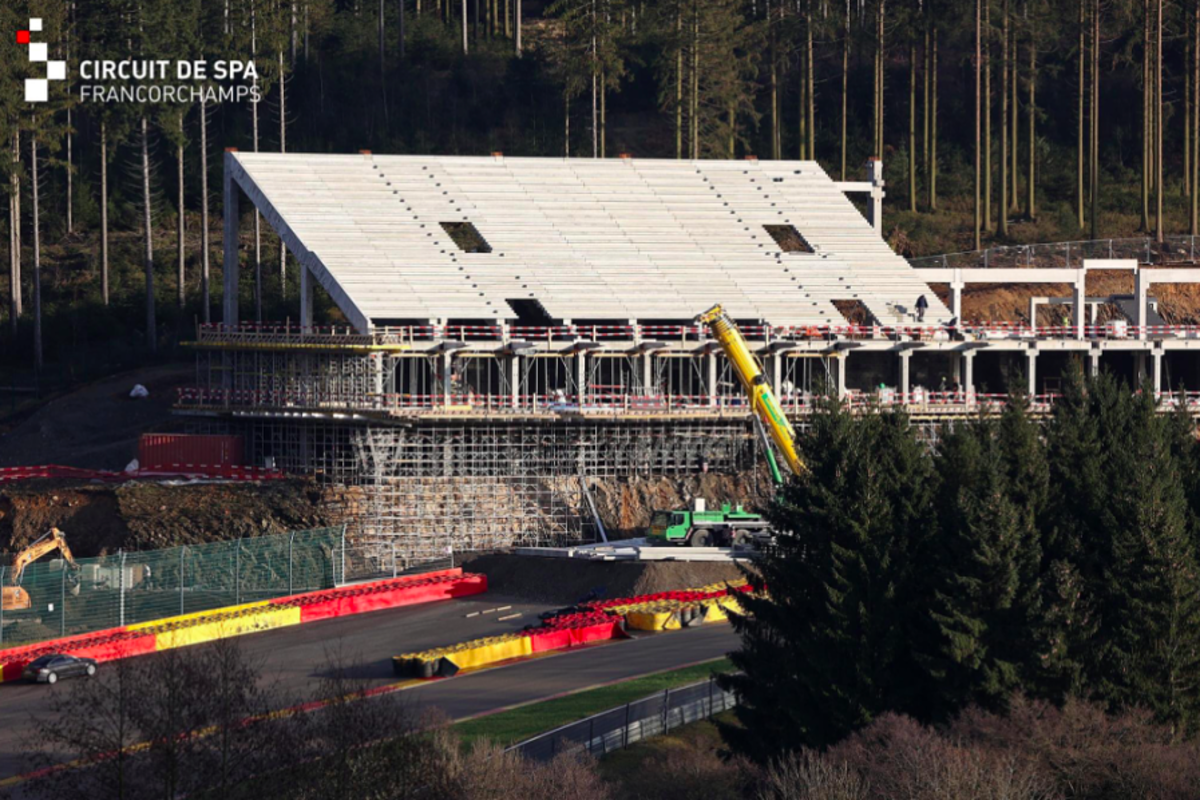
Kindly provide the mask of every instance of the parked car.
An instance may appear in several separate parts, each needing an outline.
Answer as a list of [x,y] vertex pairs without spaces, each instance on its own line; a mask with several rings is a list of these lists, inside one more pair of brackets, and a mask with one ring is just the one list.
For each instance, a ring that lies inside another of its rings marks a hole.
[[77,657],[66,654],[52,654],[38,658],[27,665],[23,673],[25,679],[32,682],[54,684],[61,678],[84,676],[90,677],[96,674],[97,663],[94,659]]

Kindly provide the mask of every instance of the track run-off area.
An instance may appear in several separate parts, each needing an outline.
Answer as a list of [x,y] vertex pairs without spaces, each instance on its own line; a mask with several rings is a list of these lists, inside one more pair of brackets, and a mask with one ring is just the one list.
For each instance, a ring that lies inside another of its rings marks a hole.
[[[249,661],[260,668],[260,682],[276,688],[289,703],[311,699],[333,663],[343,664],[345,674],[363,690],[396,685],[414,709],[438,708],[452,720],[461,720],[587,688],[721,657],[737,646],[738,639],[729,624],[712,624],[684,630],[639,635],[635,638],[559,652],[439,680],[399,681],[393,674],[393,655],[514,631],[538,622],[538,615],[549,606],[489,593],[481,595],[326,620],[239,637],[239,643]],[[0,684],[0,779],[19,774],[27,767],[24,750],[37,741],[38,717],[48,714],[50,692],[70,690],[67,682],[54,687],[15,682]],[[512,607],[501,612],[481,613],[503,606]]]

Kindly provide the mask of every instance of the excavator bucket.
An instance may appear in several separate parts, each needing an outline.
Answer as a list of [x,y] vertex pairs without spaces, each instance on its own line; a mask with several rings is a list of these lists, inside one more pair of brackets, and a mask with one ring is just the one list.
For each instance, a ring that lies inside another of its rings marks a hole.
[[22,587],[5,587],[2,591],[2,606],[4,611],[16,611],[29,609],[31,606],[31,600],[29,594]]

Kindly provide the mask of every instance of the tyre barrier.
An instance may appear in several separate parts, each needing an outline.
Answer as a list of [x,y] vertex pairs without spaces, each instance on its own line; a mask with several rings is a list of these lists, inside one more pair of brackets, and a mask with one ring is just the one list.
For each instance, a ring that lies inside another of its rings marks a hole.
[[26,665],[42,655],[64,653],[104,662],[325,619],[478,594],[487,590],[486,576],[453,569],[337,589],[325,590],[225,607],[85,634],[46,641],[0,651],[0,682],[19,679]]
[[450,676],[463,669],[471,669],[529,656],[536,653],[568,649],[592,642],[623,638],[628,630],[651,631],[675,630],[700,624],[727,620],[729,610],[740,611],[740,596],[752,589],[744,582],[717,584],[693,589],[601,601],[592,601],[543,615],[540,626],[529,626],[521,632],[472,640],[454,645],[393,657],[393,673],[400,677],[423,679]]

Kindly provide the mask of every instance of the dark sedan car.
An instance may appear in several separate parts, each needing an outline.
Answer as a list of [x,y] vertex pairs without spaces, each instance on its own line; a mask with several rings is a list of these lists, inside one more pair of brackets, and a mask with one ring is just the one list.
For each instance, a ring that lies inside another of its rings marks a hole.
[[77,657],[65,654],[52,654],[38,658],[27,665],[23,673],[24,678],[32,682],[54,684],[61,678],[81,676],[93,676],[96,671],[97,662],[93,659]]

